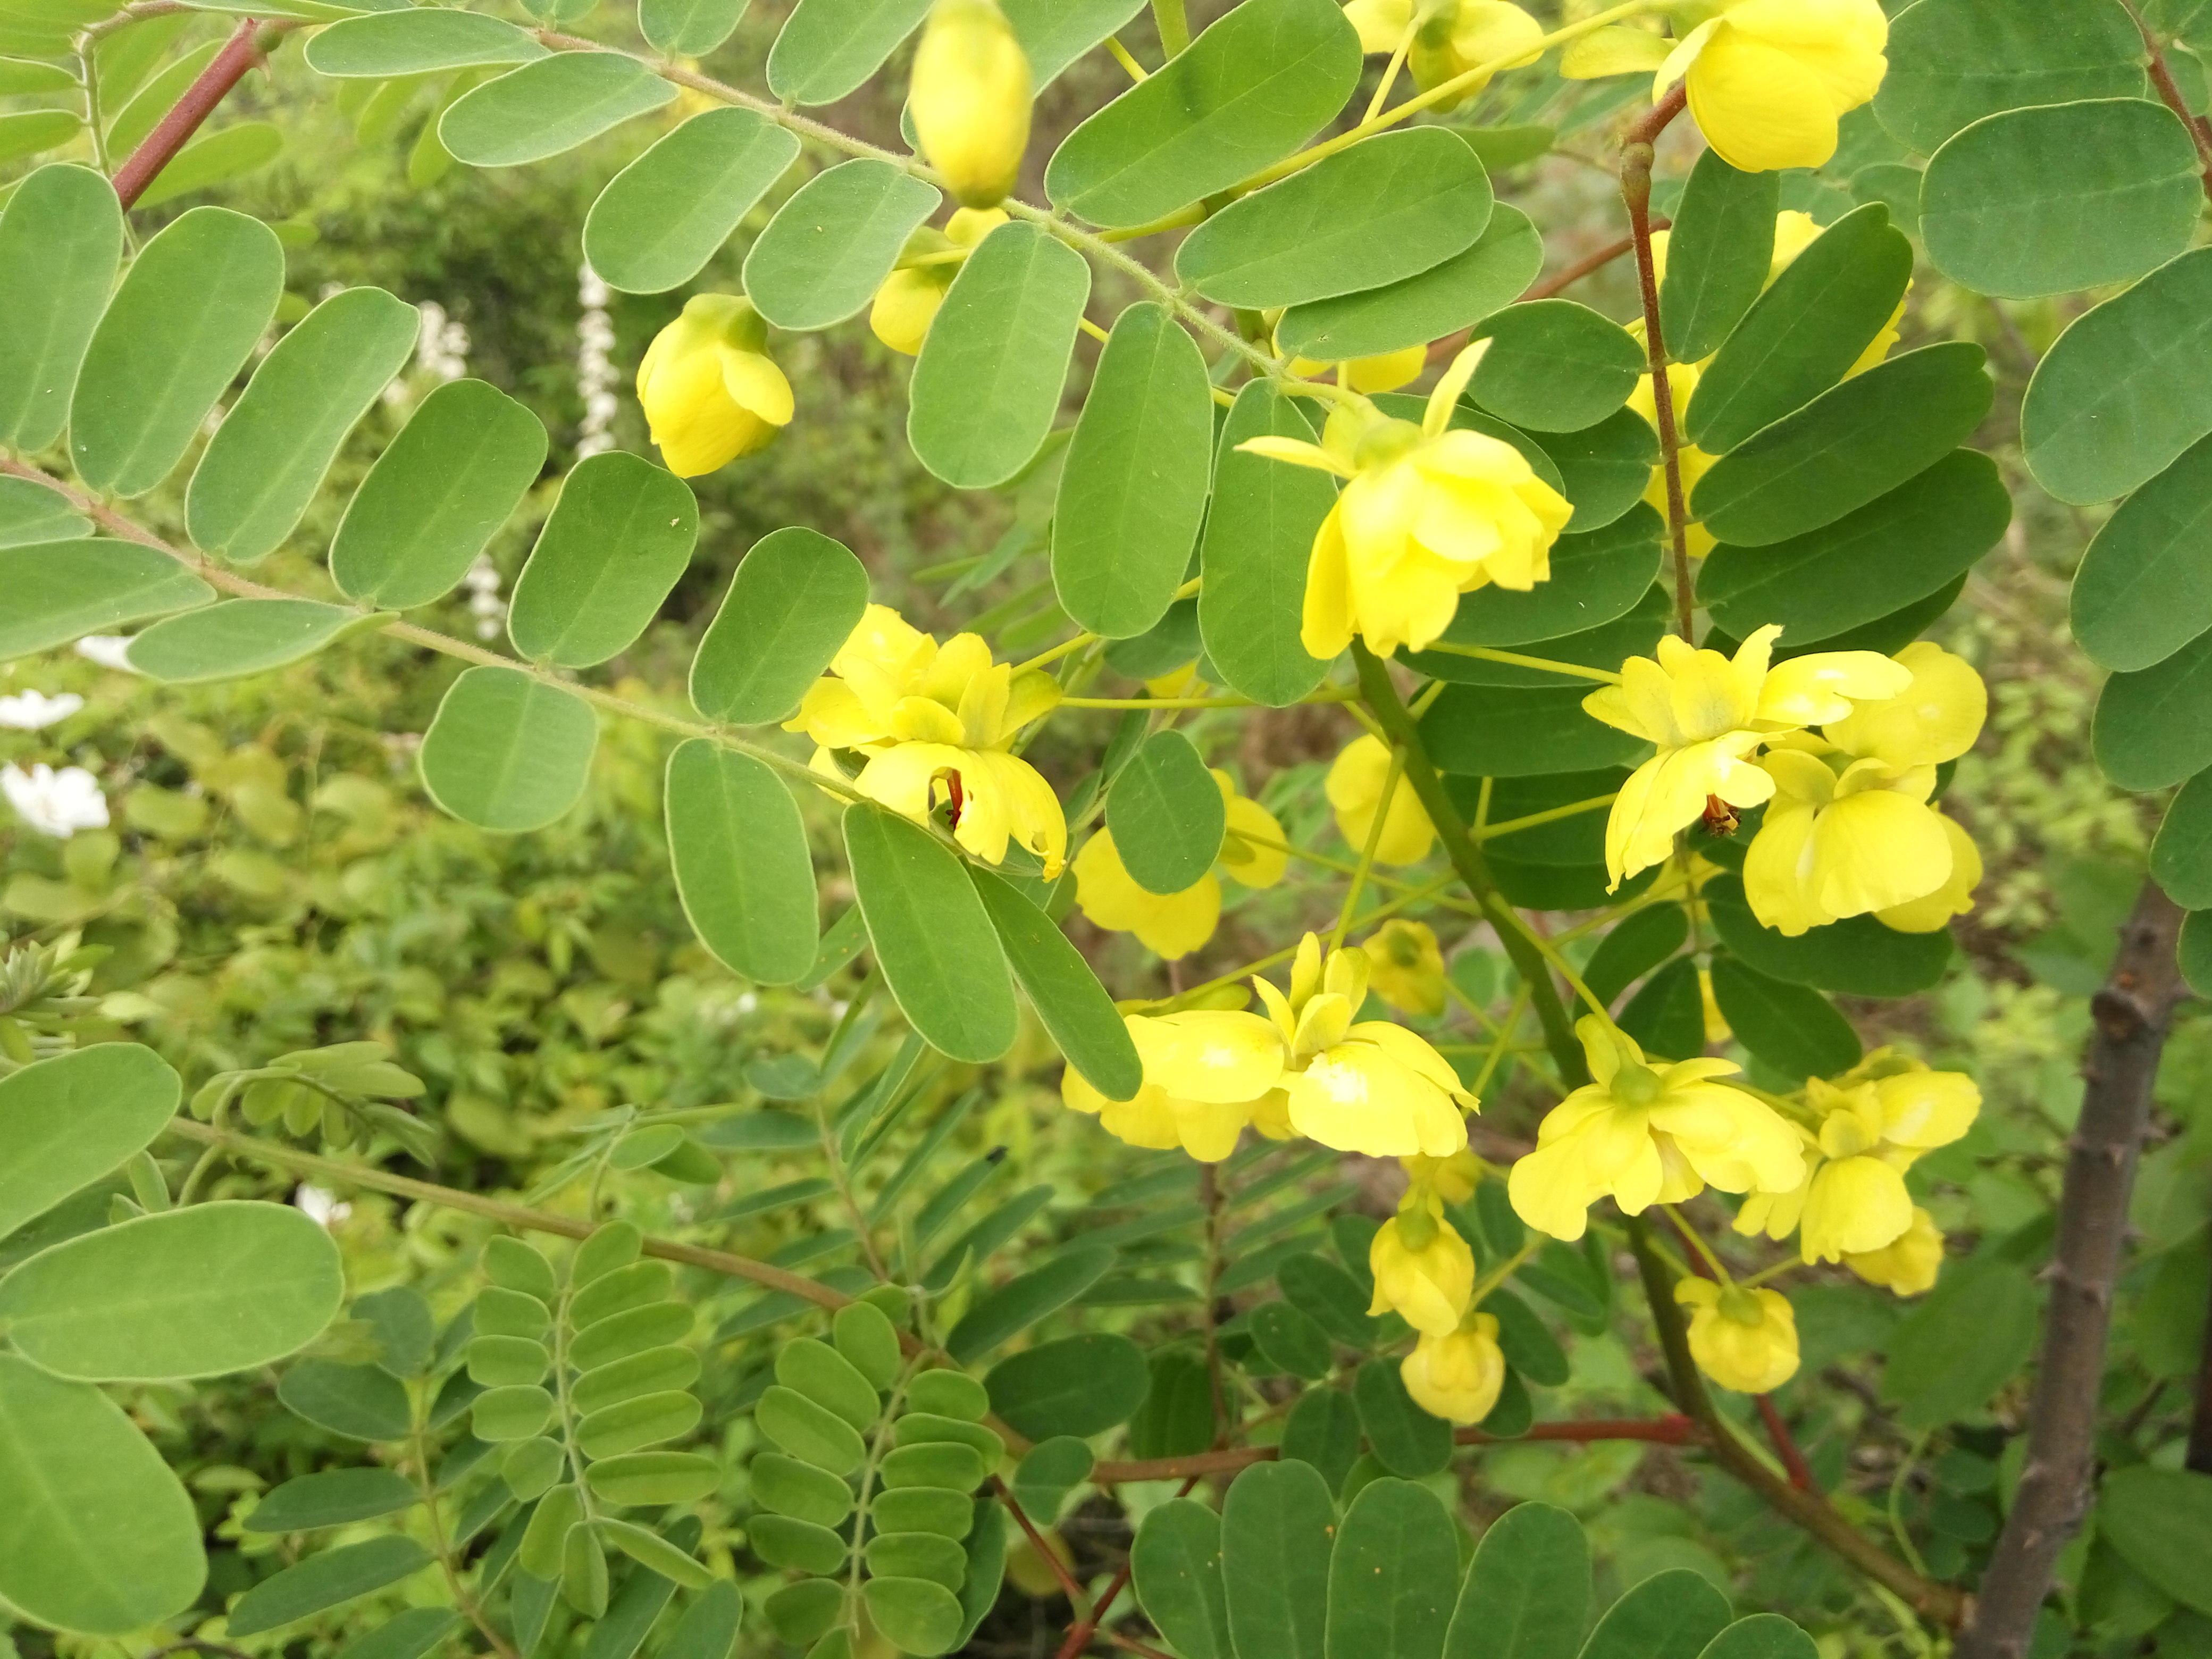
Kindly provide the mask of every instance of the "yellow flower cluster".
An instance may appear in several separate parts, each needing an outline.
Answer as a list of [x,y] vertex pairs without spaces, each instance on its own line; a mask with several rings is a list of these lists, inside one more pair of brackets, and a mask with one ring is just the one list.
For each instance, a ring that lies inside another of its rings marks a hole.
[[1222,902],[1222,876],[1254,889],[1269,888],[1281,879],[1288,863],[1281,826],[1266,807],[1237,793],[1228,773],[1215,768],[1212,773],[1223,795],[1227,825],[1214,867],[1191,886],[1173,894],[1157,894],[1140,885],[1126,870],[1109,830],[1101,829],[1073,859],[1078,906],[1093,924],[1111,931],[1131,932],[1150,950],[1165,960],[1176,960],[1204,945],[1218,927]]
[[1369,1266],[1375,1285],[1370,1315],[1398,1314],[1417,1332],[1417,1346],[1401,1364],[1401,1376],[1414,1402],[1434,1416],[1461,1424],[1474,1425],[1490,1414],[1502,1389],[1505,1372],[1496,1316],[1479,1312],[1474,1258],[1469,1246],[1443,1214],[1446,1197],[1460,1202],[1471,1194],[1477,1170],[1471,1154],[1462,1152],[1449,1159],[1416,1158],[1405,1159],[1411,1182],[1395,1216],[1377,1231],[1370,1246]]
[[1657,72],[1652,97],[1662,99],[1677,81],[1686,81],[1688,109],[1710,144],[1731,166],[1744,173],[1822,166],[1836,151],[1840,117],[1872,100],[1887,70],[1887,22],[1879,0],[1723,0],[1718,13],[1692,28],[1668,56]]
[[942,232],[924,226],[909,238],[902,259],[918,262],[901,264],[888,276],[875,294],[869,314],[870,329],[884,344],[905,356],[916,356],[965,256],[993,230],[1009,222],[1003,210],[962,208],[953,212]]
[[1057,681],[1038,671],[1014,677],[1010,665],[993,662],[989,647],[977,635],[962,633],[940,645],[886,607],[872,605],[824,675],[809,691],[786,729],[807,734],[817,745],[816,769],[843,776],[834,751],[856,751],[864,763],[850,781],[862,794],[921,823],[944,805],[957,844],[988,863],[1000,863],[1013,841],[1041,859],[1046,877],[1057,876],[1066,857],[1066,828],[1060,804],[1044,778],[1009,749],[1022,728],[1056,707],[1060,693]]
[[655,336],[641,362],[635,385],[652,436],[670,471],[681,477],[701,476],[765,447],[794,416],[794,401],[788,380],[765,352],[766,325],[749,301],[739,296],[707,293],[690,299],[678,318]]
[[[1364,53],[1403,54],[1417,89],[1424,92],[1488,65],[1492,70],[1522,66],[1538,60],[1544,27],[1522,8],[1501,0],[1348,0],[1344,14],[1357,27]],[[1486,74],[1430,107],[1446,112],[1486,87],[1492,76]]]

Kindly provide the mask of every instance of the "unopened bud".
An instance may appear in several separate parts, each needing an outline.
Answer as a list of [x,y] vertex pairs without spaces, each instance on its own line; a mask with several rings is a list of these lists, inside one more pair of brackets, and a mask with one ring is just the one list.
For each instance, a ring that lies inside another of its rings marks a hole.
[[994,0],[936,0],[917,50],[909,92],[909,108],[922,153],[967,208],[994,207],[1012,190],[1029,137],[1032,86],[1028,60],[1010,24]]

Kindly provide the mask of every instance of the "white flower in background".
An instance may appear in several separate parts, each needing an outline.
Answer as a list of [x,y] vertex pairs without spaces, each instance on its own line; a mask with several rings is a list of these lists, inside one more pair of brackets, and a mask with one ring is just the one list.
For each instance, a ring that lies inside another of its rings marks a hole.
[[129,636],[89,635],[77,641],[74,647],[78,654],[102,666],[119,672],[137,672],[127,656],[131,640]]
[[34,689],[27,689],[17,695],[0,696],[0,726],[22,731],[36,731],[58,723],[78,712],[84,705],[83,697],[70,692],[50,696]]
[[0,768],[0,791],[25,824],[47,836],[67,839],[78,830],[104,828],[110,823],[107,803],[93,774],[80,767],[67,767],[58,772],[43,762],[26,769],[12,764]]
[[497,568],[488,555],[479,554],[464,577],[464,584],[469,590],[468,605],[471,614],[477,617],[476,632],[481,640],[489,641],[496,637],[507,612],[507,605],[500,597],[501,577]]
[[[418,307],[418,337],[413,368],[416,374],[441,384],[465,376],[471,341],[466,328],[434,301],[424,301]],[[398,404],[410,401],[412,393],[404,379],[395,379],[383,392],[387,404]]]
[[606,307],[611,290],[587,262],[580,268],[579,298],[582,309],[579,319],[578,392],[586,410],[575,453],[579,460],[615,447],[611,427],[620,404],[615,389],[620,380],[611,358],[616,338]]
[[351,1204],[338,1200],[329,1191],[304,1182],[296,1188],[294,1197],[295,1206],[318,1224],[327,1228],[347,1218],[351,1213]]

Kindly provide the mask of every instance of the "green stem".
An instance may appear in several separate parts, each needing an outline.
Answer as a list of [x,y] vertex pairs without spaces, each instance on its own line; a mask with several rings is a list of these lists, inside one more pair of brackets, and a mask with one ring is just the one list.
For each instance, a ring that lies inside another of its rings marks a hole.
[[1165,56],[1170,60],[1188,47],[1191,38],[1184,0],[1152,0],[1152,9]]
[[1561,675],[1617,684],[1622,677],[1614,672],[1493,648],[1461,644],[1440,639],[1431,642],[1426,650]]
[[1404,769],[1405,757],[1402,750],[1394,748],[1358,861],[1353,869],[1329,942],[1332,951],[1341,946],[1362,892],[1371,872],[1397,787]]

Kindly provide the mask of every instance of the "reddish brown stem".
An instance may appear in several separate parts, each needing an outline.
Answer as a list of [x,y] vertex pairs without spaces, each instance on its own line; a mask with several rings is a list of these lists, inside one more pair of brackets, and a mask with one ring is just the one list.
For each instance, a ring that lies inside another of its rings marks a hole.
[[1819,1492],[1811,1467],[1798,1447],[1786,1423],[1774,1404],[1771,1395],[1763,1394],[1754,1396],[1756,1406],[1793,1487],[1804,1492]]
[[[1652,1419],[1601,1419],[1536,1424],[1521,1436],[1500,1438],[1470,1427],[1455,1431],[1455,1442],[1462,1445],[1489,1445],[1528,1441],[1585,1443],[1626,1440],[1676,1445],[1698,1443],[1702,1434],[1689,1418],[1671,1413]],[[1277,1447],[1264,1446],[1237,1448],[1155,1460],[1100,1463],[1093,1478],[1102,1484],[1229,1474],[1279,1455]]]
[[240,21],[222,48],[125,161],[112,179],[121,205],[127,210],[134,204],[244,76],[263,60],[258,37],[264,25],[249,16]]
[[[1123,1564],[1094,1606],[1072,1626],[1057,1655],[1057,1659],[1075,1659],[1085,1649],[1130,1580],[1133,1573],[1133,1555]],[[1195,1487],[1200,1476],[1193,1474],[1183,1484],[1177,1496],[1187,1496]],[[1095,1470],[1093,1478],[1103,1484],[1103,1476]]]
[[1060,1557],[1034,1524],[1002,1478],[994,1474],[990,1480],[994,1493],[1011,1513],[1036,1553],[1045,1563],[1074,1607],[1080,1608],[1084,1601],[1082,1589]]
[[[1518,298],[1521,303],[1556,296],[1561,291],[1629,252],[1633,246],[1633,238],[1625,237],[1577,261],[1553,276],[1536,282]],[[1427,358],[1431,363],[1449,360],[1467,344],[1473,330],[1464,329],[1431,343]],[[1671,228],[1671,221],[1656,217],[1650,222],[1654,233]]]
[[2122,1],[2138,30],[2148,56],[2148,76],[2159,95],[2186,128],[2197,149],[2200,163],[2200,176],[2208,198],[2212,198],[2212,125],[2191,112],[2174,78],[2162,47],[2133,0]]
[[1688,512],[1681,476],[1679,435],[1660,313],[1658,284],[1651,240],[1654,227],[1650,213],[1651,172],[1657,136],[1686,106],[1686,83],[1680,82],[1629,131],[1622,150],[1621,189],[1630,219],[1645,328],[1645,342],[1667,494],[1668,527],[1673,556],[1678,629],[1686,641],[1694,641],[1694,607],[1687,542]]

